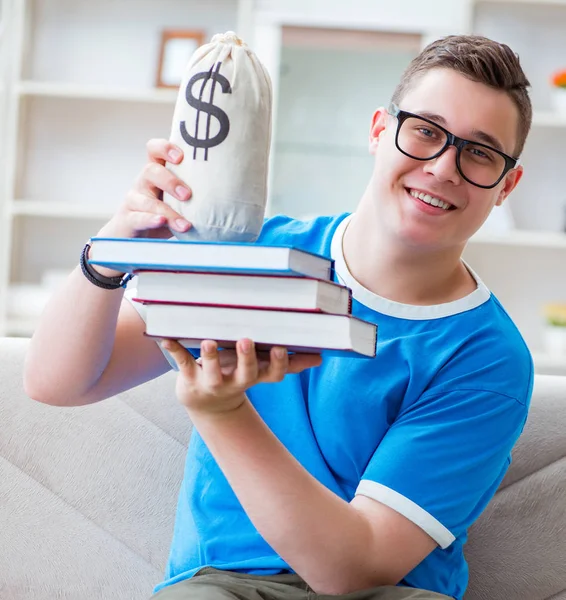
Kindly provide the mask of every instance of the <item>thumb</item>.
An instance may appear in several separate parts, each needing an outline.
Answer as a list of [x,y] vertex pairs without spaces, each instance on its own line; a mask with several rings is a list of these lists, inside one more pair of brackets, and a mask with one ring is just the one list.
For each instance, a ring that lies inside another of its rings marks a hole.
[[183,374],[189,377],[193,376],[197,367],[197,363],[191,353],[186,350],[178,341],[170,339],[166,339],[161,342],[162,348],[171,354],[176,363]]

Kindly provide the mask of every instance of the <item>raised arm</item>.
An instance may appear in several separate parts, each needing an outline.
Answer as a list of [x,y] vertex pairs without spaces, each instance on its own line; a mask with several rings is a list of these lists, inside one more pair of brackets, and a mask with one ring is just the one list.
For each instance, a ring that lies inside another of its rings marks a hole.
[[[154,378],[171,368],[157,345],[143,336],[144,326],[143,320],[124,297],[124,289],[108,290],[97,287],[88,281],[78,265],[62,286],[50,299],[31,340],[24,371],[24,386],[27,394],[32,398],[45,403],[62,406],[81,405],[98,401]],[[177,231],[186,231],[191,225],[161,200],[163,190],[183,201],[190,198],[191,190],[165,167],[165,162],[180,163],[183,157],[181,150],[166,140],[155,139],[147,143],[148,162],[128,193],[123,204],[109,222],[98,232],[98,236],[117,237],[171,237],[168,226]],[[97,266],[98,272],[108,277],[119,275],[115,271]]]

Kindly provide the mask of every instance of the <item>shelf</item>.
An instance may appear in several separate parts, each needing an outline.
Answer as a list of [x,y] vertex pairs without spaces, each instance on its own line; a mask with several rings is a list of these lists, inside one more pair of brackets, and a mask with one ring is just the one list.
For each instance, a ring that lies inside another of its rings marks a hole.
[[9,210],[12,215],[23,215],[41,217],[51,217],[77,219],[102,219],[106,220],[111,218],[115,211],[109,208],[83,206],[79,204],[73,204],[65,202],[60,202],[29,200],[13,200],[9,205]]
[[[156,88],[142,89],[121,88],[97,86],[86,86],[78,84],[34,81],[21,81],[16,87],[17,92],[20,96],[57,98],[146,103],[161,104],[174,104],[178,96],[178,89],[160,89]],[[367,150],[359,146],[344,146],[322,144],[280,143],[278,148],[283,152],[312,152],[333,154],[356,155],[367,154]],[[566,115],[557,114],[550,111],[538,111],[533,113],[533,126],[566,128]]]
[[135,89],[95,86],[86,86],[77,84],[49,82],[27,81],[21,81],[16,87],[17,93],[21,96],[63,98],[110,101],[129,102],[164,104],[174,104],[178,95],[178,89]]
[[485,233],[479,232],[470,239],[470,243],[475,244],[488,244],[514,246],[521,246],[531,248],[556,249],[566,249],[566,234],[559,232],[533,231],[520,230],[515,230],[505,233]]

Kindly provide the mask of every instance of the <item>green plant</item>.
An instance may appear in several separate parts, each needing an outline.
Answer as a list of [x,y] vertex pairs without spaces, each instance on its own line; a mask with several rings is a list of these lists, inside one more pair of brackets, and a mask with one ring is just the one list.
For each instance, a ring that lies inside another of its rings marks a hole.
[[566,304],[549,304],[544,306],[544,314],[547,324],[552,326],[561,327],[566,327]]

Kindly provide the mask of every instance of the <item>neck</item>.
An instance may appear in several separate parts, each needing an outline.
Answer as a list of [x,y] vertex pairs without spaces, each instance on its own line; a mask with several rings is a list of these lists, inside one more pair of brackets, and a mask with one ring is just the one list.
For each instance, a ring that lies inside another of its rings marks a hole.
[[436,249],[425,249],[413,246],[409,246],[389,238],[382,229],[378,235],[372,225],[375,221],[357,212],[350,219],[343,238],[343,252],[346,263],[351,274],[359,283],[372,292],[387,299],[405,304],[420,305],[433,305],[453,301],[464,297],[476,289],[477,285],[460,258],[464,247]]

